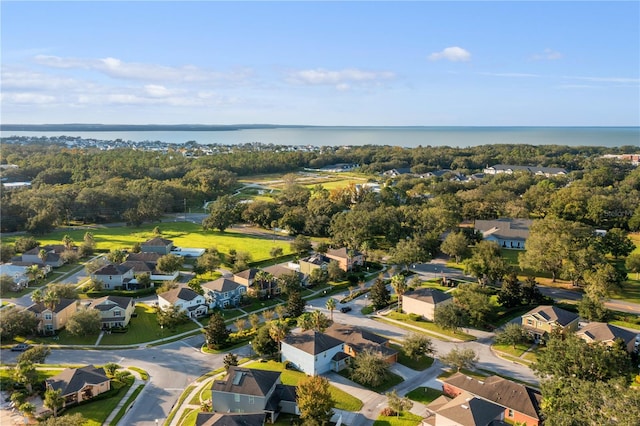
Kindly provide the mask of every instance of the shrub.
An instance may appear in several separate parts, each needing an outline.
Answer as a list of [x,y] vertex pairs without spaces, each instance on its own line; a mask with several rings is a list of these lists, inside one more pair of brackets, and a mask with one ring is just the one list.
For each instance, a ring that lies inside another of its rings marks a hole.
[[393,409],[389,407],[385,407],[382,411],[381,409],[380,415],[383,416],[389,417],[394,416],[397,414]]

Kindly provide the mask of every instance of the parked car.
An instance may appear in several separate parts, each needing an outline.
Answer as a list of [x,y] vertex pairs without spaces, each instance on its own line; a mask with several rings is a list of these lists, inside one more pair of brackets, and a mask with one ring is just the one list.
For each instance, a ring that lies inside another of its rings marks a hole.
[[346,313],[352,310],[353,309],[349,306],[344,306],[346,307],[343,307],[339,310],[343,313]]
[[25,343],[21,343],[16,345],[11,348],[11,351],[17,351],[22,352],[27,350],[31,348],[31,345]]

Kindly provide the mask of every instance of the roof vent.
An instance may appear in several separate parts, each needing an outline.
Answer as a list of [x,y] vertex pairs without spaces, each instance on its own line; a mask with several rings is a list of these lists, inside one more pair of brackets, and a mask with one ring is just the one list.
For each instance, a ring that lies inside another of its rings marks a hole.
[[462,403],[461,408],[466,409],[470,408],[466,405],[464,404],[463,404]]

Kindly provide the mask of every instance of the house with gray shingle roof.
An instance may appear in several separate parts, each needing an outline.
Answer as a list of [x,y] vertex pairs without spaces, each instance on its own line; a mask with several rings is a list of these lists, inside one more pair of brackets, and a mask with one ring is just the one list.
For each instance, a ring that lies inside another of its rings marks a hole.
[[556,306],[544,305],[535,308],[526,313],[522,317],[522,324],[527,331],[537,340],[542,339],[546,339],[551,332],[557,330],[563,333],[572,332],[576,331],[578,327],[579,316],[572,312],[567,311]]
[[356,357],[359,352],[368,351],[378,354],[388,362],[393,363],[397,362],[398,352],[389,346],[389,339],[370,332],[362,328],[346,324],[341,324],[333,322],[323,333],[344,342],[344,352],[351,357]]
[[289,335],[281,343],[281,358],[282,362],[288,361],[298,369],[309,375],[316,375],[331,371],[339,371],[346,366],[345,357],[338,354],[344,354],[344,342],[336,338],[320,332],[309,330],[302,333]]
[[568,173],[566,169],[562,168],[554,167],[529,166],[497,164],[493,166],[488,167],[483,170],[484,173],[493,175],[500,174],[512,174],[518,172],[530,173],[537,175],[543,175],[548,177],[553,176],[565,175]]
[[450,295],[438,289],[430,288],[419,288],[412,291],[405,293],[402,298],[402,308],[406,313],[419,315],[431,321],[434,321],[435,311],[436,308],[453,302],[453,297]]
[[423,424],[437,426],[443,425],[450,426],[506,426],[509,424],[502,421],[503,408],[491,402],[478,398],[471,394],[466,392],[462,392],[457,396],[453,398],[442,395],[426,406],[434,415],[423,421]]
[[476,220],[474,224],[474,228],[482,233],[483,239],[490,241],[496,242],[501,248],[508,249],[524,250],[526,241],[529,235],[529,230],[533,222],[531,219],[517,219],[503,218],[495,220]]
[[48,379],[45,382],[47,389],[60,390],[62,395],[65,399],[64,406],[85,401],[110,390],[110,379],[107,377],[103,368],[97,368],[93,366],[88,366],[80,368],[68,368],[64,370],[59,374]]
[[175,306],[186,312],[189,317],[199,317],[204,315],[209,311],[206,302],[205,297],[199,294],[190,288],[186,287],[179,287],[158,295],[158,303],[160,308],[166,309],[172,306]]
[[204,297],[210,309],[219,308],[225,308],[229,306],[237,306],[240,302],[242,295],[246,294],[247,288],[244,286],[232,280],[225,278],[219,278],[219,279],[201,284],[201,286],[204,291]]
[[600,342],[611,347],[618,339],[622,341],[628,352],[632,353],[635,349],[635,344],[638,334],[637,332],[633,332],[611,324],[599,322],[591,322],[577,331],[576,335],[588,343]]
[[165,239],[158,237],[156,237],[141,243],[141,252],[150,252],[157,253],[163,255],[169,254],[173,248],[173,241]]
[[213,411],[219,413],[260,413],[269,416],[271,424],[275,421],[279,413],[299,414],[295,399],[295,386],[281,385],[280,372],[253,369],[231,366],[225,380],[215,380],[212,385],[212,399]]
[[134,271],[132,267],[123,265],[109,264],[100,268],[91,274],[92,280],[103,282],[103,288],[107,290],[114,289],[127,289],[130,281],[134,279]]
[[114,327],[126,327],[135,311],[135,301],[130,297],[109,295],[94,300],[89,306],[90,309],[95,309],[99,311],[101,316],[102,328],[107,329]]
[[61,329],[65,326],[68,320],[78,309],[77,300],[61,298],[53,307],[47,305],[41,302],[33,304],[26,308],[29,311],[34,313],[39,322],[37,327],[38,333],[48,334],[52,334]]
[[251,413],[247,414],[241,413],[226,413],[204,412],[199,412],[196,418],[195,426],[263,426],[265,422],[265,417],[264,413]]

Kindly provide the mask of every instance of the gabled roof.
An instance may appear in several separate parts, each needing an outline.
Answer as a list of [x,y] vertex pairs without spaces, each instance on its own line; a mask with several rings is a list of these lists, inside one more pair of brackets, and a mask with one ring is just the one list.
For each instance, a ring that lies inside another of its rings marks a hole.
[[190,288],[186,287],[179,287],[157,295],[172,304],[179,300],[190,301],[200,296],[199,294]]
[[147,262],[138,260],[127,260],[120,265],[133,269],[134,274],[147,273],[151,274],[155,269],[155,263],[151,262]]
[[222,293],[236,290],[239,287],[243,287],[242,285],[234,281],[230,280],[226,278],[219,278],[219,279],[201,284],[202,288],[208,289],[213,291]]
[[95,271],[93,275],[104,275],[102,276],[111,275],[109,276],[118,275],[123,275],[132,270],[132,268],[127,266],[123,265],[108,264]]
[[496,376],[490,376],[483,380],[472,378],[461,373],[457,373],[442,381],[445,383],[502,406],[519,412],[535,419],[540,419],[540,402],[542,397],[540,392],[524,385]]
[[164,239],[159,237],[155,237],[144,242],[140,245],[153,246],[157,246],[164,247],[168,245],[173,244],[173,241],[171,240]]
[[482,232],[484,238],[491,236],[504,239],[515,239],[526,240],[529,235],[529,229],[533,222],[531,219],[518,219],[502,218],[504,219],[490,220],[476,220],[474,224],[474,228]]
[[579,318],[580,317],[576,314],[554,306],[547,305],[543,305],[535,308],[528,312],[523,315],[523,317],[530,315],[534,316],[538,318],[543,321],[550,322],[556,322],[561,325],[565,326]]
[[[64,298],[59,300],[59,301],[54,307],[52,311],[54,313],[58,313],[67,308],[68,306],[76,303],[76,300],[72,299],[64,299]],[[45,311],[50,310],[44,303],[40,302],[39,303],[35,303],[26,308],[27,310],[37,314],[39,314]]]
[[255,278],[255,276],[260,270],[256,268],[250,268],[234,274],[234,276],[251,281]]
[[123,296],[117,296],[109,295],[94,300],[90,305],[90,309],[91,308],[97,309],[101,311],[107,311],[111,309],[115,306],[117,306],[125,310],[132,304],[134,298]]
[[580,337],[584,336],[591,340],[602,342],[611,342],[617,339],[622,339],[625,344],[626,345],[636,338],[638,334],[611,324],[598,322],[591,322],[576,333]]
[[536,174],[540,173],[547,174],[566,174],[567,170],[563,168],[550,167],[534,166],[508,165],[502,164],[497,164],[488,168],[489,169],[499,170],[506,171],[524,171]]
[[324,255],[320,253],[316,253],[308,257],[301,259],[301,261],[316,265],[328,264],[331,260]]
[[309,330],[302,333],[288,336],[282,342],[312,355],[316,355],[342,345],[342,341],[323,333],[311,330]]
[[266,267],[262,269],[263,271],[268,273],[272,275],[273,277],[278,278],[282,277],[284,275],[290,275],[294,273],[299,276],[304,275],[292,269],[290,269],[281,265],[271,265],[273,266]]
[[129,253],[126,260],[129,261],[136,261],[151,262],[156,263],[162,255],[158,253],[152,252],[142,252],[138,253]]
[[356,250],[352,251],[351,255],[345,246],[341,248],[335,249],[328,249],[326,253],[327,256],[332,257],[336,257],[346,259],[352,258],[352,257],[361,255],[361,253]]
[[253,369],[231,366],[225,381],[217,380],[212,383],[212,391],[216,391],[256,396],[266,396],[269,392],[279,380],[281,373],[279,372]]
[[102,383],[109,380],[105,373],[103,368],[97,368],[93,366],[88,366],[75,369],[68,368],[64,370],[59,374],[46,380],[46,383],[55,390],[61,390],[61,395],[63,396],[75,393],[81,390],[88,384],[94,385]]
[[397,351],[386,346],[388,339],[367,331],[350,325],[334,323],[326,329],[324,333],[345,343],[357,350],[358,352],[368,350],[379,354],[386,358],[398,353]]
[[200,412],[197,414],[195,426],[263,426],[265,421],[265,413],[226,413],[204,412]]
[[432,304],[437,304],[452,298],[452,296],[438,289],[430,288],[419,288],[413,291],[405,293],[403,297],[415,299]]
[[[463,426],[486,426],[490,425],[492,421],[500,417],[505,408],[485,400],[477,398],[467,392],[463,392],[453,399],[439,406],[436,411],[437,415],[442,416]],[[438,404],[444,402],[438,398]]]

